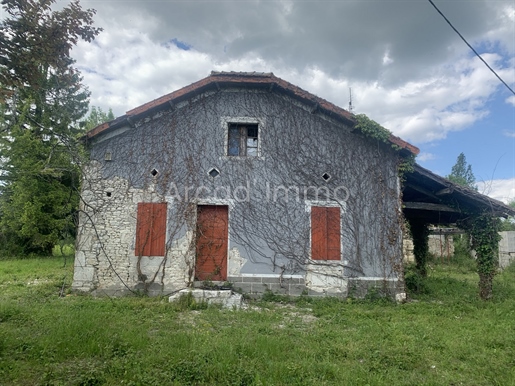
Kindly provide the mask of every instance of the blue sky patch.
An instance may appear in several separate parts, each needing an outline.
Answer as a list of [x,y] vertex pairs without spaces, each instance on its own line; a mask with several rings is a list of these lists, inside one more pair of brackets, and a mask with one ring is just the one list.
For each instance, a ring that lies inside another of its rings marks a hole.
[[189,51],[192,47],[191,45],[180,40],[176,38],[174,38],[169,41],[165,43],[165,46],[170,47],[171,44],[175,45],[178,48],[185,51]]

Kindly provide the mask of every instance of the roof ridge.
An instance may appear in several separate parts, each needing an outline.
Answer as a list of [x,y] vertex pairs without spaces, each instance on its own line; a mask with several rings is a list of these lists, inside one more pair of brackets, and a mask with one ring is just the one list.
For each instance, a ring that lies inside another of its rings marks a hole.
[[271,72],[259,72],[253,71],[255,72],[233,71],[211,71],[210,77],[211,76],[215,77],[218,76],[226,76],[230,75],[231,76],[252,77],[260,77],[275,78],[275,75]]

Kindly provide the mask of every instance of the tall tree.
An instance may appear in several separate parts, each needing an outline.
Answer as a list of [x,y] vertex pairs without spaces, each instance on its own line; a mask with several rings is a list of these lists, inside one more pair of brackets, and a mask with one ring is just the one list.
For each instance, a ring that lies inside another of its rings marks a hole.
[[57,12],[50,8],[56,0],[2,0],[6,18],[0,22],[0,100],[5,120],[1,123],[0,154],[2,162],[0,176],[3,181],[0,186],[0,246],[19,252],[49,253],[57,241],[74,234],[73,214],[78,202],[77,186],[79,179],[78,161],[74,159],[80,152],[77,140],[80,129],[78,122],[87,112],[89,92],[82,84],[82,79],[70,55],[71,48],[80,40],[92,41],[101,29],[93,27],[94,9],[83,10],[77,0]]
[[72,60],[70,56],[71,49],[77,44],[79,40],[92,41],[101,30],[92,26],[95,9],[82,10],[79,0],[74,0],[66,7],[59,11],[52,11],[51,6],[57,0],[2,0],[1,3],[7,17],[1,21],[0,38],[0,83],[3,96],[9,96],[21,86],[42,89],[46,80],[40,73],[47,71],[70,72]]
[[105,122],[115,119],[115,117],[111,108],[109,108],[108,112],[104,112],[100,107],[92,106],[91,111],[87,118],[82,122],[85,130],[87,131],[94,128],[99,125]]
[[468,165],[464,154],[463,152],[459,154],[457,159],[456,164],[452,167],[451,174],[447,176],[449,180],[457,184],[468,187],[473,189],[477,189],[475,184],[476,180],[474,174],[473,174],[471,165]]

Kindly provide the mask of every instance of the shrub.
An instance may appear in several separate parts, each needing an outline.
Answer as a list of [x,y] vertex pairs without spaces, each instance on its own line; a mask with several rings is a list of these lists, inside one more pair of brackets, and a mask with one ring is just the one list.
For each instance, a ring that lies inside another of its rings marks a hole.
[[404,277],[406,289],[409,293],[416,294],[424,294],[428,293],[428,288],[425,282],[424,278],[417,269],[415,264],[406,265],[405,270]]

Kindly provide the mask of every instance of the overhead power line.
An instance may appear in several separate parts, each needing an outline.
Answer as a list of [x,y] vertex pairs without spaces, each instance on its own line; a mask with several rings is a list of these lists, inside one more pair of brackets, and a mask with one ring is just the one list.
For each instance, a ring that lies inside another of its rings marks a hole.
[[444,19],[449,25],[458,35],[465,43],[475,54],[487,67],[508,89],[511,93],[515,95],[515,91],[499,76],[496,72],[481,56],[468,42],[462,35],[453,25],[448,19],[439,9],[434,3],[432,0],[428,0],[431,4],[436,10]]

